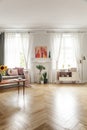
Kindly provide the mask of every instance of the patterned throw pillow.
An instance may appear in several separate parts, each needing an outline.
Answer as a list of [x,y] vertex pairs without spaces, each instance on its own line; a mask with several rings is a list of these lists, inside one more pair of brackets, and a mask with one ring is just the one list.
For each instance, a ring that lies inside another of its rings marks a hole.
[[18,75],[18,70],[16,69],[9,68],[7,72],[9,76],[14,76]]
[[23,73],[24,68],[18,67],[16,67],[14,68],[18,70],[18,75],[24,75],[24,71]]

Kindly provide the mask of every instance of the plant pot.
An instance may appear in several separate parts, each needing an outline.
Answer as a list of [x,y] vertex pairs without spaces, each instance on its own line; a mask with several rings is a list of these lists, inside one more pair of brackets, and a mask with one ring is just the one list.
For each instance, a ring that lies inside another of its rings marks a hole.
[[44,79],[44,84],[48,83],[48,79]]
[[41,81],[41,84],[44,84],[44,81]]

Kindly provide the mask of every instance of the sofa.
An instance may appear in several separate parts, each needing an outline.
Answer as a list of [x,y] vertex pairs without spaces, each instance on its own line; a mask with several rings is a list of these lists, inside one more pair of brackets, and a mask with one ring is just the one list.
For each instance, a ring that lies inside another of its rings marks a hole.
[[10,79],[21,78],[25,78],[24,74],[23,70],[24,72],[24,68],[14,67],[16,68],[9,68],[6,70],[5,75],[2,76],[4,81],[4,79]]
[[[23,78],[24,80],[25,77],[24,72],[24,68],[14,67],[16,68],[8,68],[5,73],[5,75],[2,75],[2,79],[4,80],[9,79],[16,79],[20,78],[18,79]],[[1,86],[6,86],[4,87],[8,86],[11,87],[12,85],[12,87],[16,85],[18,83],[12,83],[15,85],[10,84],[6,85],[0,85]]]

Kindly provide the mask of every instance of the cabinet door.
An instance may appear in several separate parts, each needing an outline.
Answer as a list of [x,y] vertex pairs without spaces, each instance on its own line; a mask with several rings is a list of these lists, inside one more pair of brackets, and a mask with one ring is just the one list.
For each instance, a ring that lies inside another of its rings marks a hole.
[[75,81],[79,81],[79,76],[78,72],[72,72],[72,80]]

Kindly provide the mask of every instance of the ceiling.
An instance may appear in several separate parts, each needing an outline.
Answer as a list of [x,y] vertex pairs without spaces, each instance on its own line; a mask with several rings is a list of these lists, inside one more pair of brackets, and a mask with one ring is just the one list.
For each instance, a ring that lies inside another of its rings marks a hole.
[[87,0],[0,0],[0,28],[10,28],[8,29],[17,28],[22,28],[26,29],[27,28],[32,29],[36,29],[40,28],[42,29],[46,28],[50,29],[67,28],[75,28],[86,29],[87,27]]

